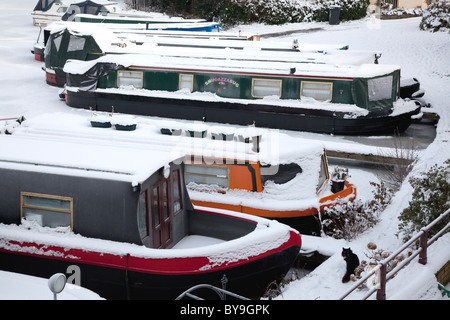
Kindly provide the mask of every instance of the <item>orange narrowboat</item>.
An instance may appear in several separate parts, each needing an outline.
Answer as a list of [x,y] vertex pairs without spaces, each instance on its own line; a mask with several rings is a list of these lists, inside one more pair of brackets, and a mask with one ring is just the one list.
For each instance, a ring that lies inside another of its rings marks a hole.
[[335,205],[338,199],[345,199],[352,202],[356,197],[356,187],[347,180],[345,175],[340,178],[341,186],[336,187],[339,183],[330,175],[326,153],[323,146],[311,141],[295,139],[296,145],[286,142],[287,148],[278,141],[274,154],[269,151],[274,149],[273,144],[268,146],[265,139],[260,136],[262,143],[258,147],[257,153],[252,147],[250,153],[241,153],[237,152],[232,156],[230,152],[222,153],[223,157],[217,156],[218,152],[192,155],[186,157],[185,179],[190,197],[194,205],[198,206],[230,210],[266,218],[275,219],[292,227],[304,234],[320,235],[321,229],[321,215],[327,207]]

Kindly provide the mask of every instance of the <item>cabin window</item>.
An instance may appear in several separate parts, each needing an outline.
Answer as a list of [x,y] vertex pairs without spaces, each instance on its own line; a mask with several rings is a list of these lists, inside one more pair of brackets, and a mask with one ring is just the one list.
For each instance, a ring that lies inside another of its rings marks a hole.
[[140,194],[139,201],[139,229],[141,237],[143,240],[150,235],[150,224],[148,212],[147,197],[148,199],[148,191],[146,190]]
[[45,50],[45,54],[48,55],[51,49],[52,44],[52,42],[55,48],[57,53],[59,51],[62,40],[62,34],[59,34],[54,37],[52,41],[47,44]]
[[229,171],[227,166],[207,165],[191,165],[187,164],[185,172],[185,180],[189,187],[193,187],[189,184],[193,183],[199,185],[208,185],[212,188],[217,189],[217,191],[223,191],[229,188]]
[[84,38],[71,35],[70,38],[68,46],[67,52],[78,51],[83,50],[85,43],[86,39]]
[[305,97],[309,97],[313,98],[318,101],[331,101],[332,97],[332,88],[333,84],[330,82],[316,82],[302,81],[301,84],[301,97],[299,98]]
[[172,171],[172,179],[173,199],[173,212],[174,214],[178,214],[182,209],[181,184],[180,175],[180,171],[179,169]]
[[143,74],[142,72],[134,71],[118,71],[118,87],[125,86],[132,86],[136,88],[142,88],[143,86]]
[[59,227],[72,227],[73,202],[73,198],[67,197],[21,192],[21,217],[26,220],[35,222],[41,226],[54,228]]
[[262,98],[268,96],[276,96],[281,97],[282,80],[272,80],[256,79],[252,79],[252,96],[258,98]]
[[317,193],[321,192],[327,181],[328,181],[329,177],[328,167],[325,154],[323,154],[321,158],[321,161],[319,175],[319,181],[317,187]]
[[181,74],[180,73],[179,80],[179,88],[180,90],[186,88],[191,92],[193,91],[193,75]]
[[369,101],[375,101],[387,99],[391,99],[392,97],[393,75],[377,78],[367,80],[368,87],[368,91]]

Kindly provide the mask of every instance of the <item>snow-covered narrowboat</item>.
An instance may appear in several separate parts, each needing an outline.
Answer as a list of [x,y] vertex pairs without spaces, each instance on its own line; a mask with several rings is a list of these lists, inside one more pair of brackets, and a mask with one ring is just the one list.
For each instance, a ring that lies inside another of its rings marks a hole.
[[[88,142],[95,141],[99,144],[110,140],[119,143],[134,146],[143,146],[185,155],[185,181],[190,198],[194,205],[244,213],[275,220],[288,225],[303,234],[321,236],[321,216],[326,206],[332,206],[341,201],[354,201],[358,189],[343,176],[337,180],[334,173],[330,175],[324,144],[317,141],[293,137],[278,130],[261,128],[218,125],[186,121],[154,119],[113,113],[85,112],[83,116],[43,115],[16,128],[13,133],[33,139],[40,137],[59,137],[67,139],[88,137]],[[120,124],[134,124],[134,131],[127,134],[117,131],[115,125]]]
[[[186,157],[185,179],[191,200],[196,205],[207,207],[230,210],[275,220],[288,225],[304,234],[321,236],[321,215],[327,207],[336,205],[340,201],[353,201],[356,197],[356,187],[348,181],[347,176],[340,177],[339,181],[330,175],[324,146],[320,143],[303,139],[294,139],[275,130],[263,130],[253,127],[234,130],[221,130],[221,126],[212,126],[207,129],[211,138],[219,141],[202,143],[202,148],[193,148]],[[186,146],[190,142],[184,142]],[[236,136],[233,141],[232,136]]]
[[307,55],[310,59],[295,61],[271,61],[265,58],[259,60],[250,55],[243,55],[234,59],[225,57],[205,57],[200,53],[195,57],[166,56],[162,54],[120,55],[107,55],[92,61],[79,61],[69,60],[64,67],[67,77],[65,100],[68,105],[73,107],[107,111],[113,106],[118,112],[211,122],[226,123],[321,133],[356,135],[390,134],[406,130],[414,117],[420,113],[420,107],[413,101],[399,99],[400,67],[372,63],[354,64],[344,63],[352,59],[352,53],[337,51],[329,55],[316,53]]
[[[61,87],[64,85],[66,76],[63,70],[66,61],[70,59],[81,60],[93,60],[105,54],[146,53],[164,54],[168,56],[191,55],[198,55],[200,50],[202,56],[218,57],[223,56],[223,51],[227,49],[226,56],[229,60],[235,56],[241,58],[243,49],[259,59],[275,59],[275,53],[281,60],[294,61],[305,58],[303,53],[310,52],[327,52],[339,50],[347,50],[348,46],[339,44],[335,45],[316,45],[293,42],[282,42],[260,41],[258,36],[253,34],[245,35],[241,33],[215,33],[188,31],[173,31],[137,30],[129,26],[109,24],[96,25],[91,23],[57,22],[44,29],[44,43],[39,44],[39,48],[45,47],[44,57],[37,55],[36,60],[46,60],[45,67],[47,83]],[[363,53],[359,54],[373,61],[375,58],[373,53]],[[315,59],[308,55],[307,59]]]
[[297,257],[302,242],[299,233],[285,225],[277,222],[223,210],[193,207],[184,184],[184,166],[178,153],[145,148],[139,145],[125,146],[113,141],[93,141],[54,135],[22,136],[15,134],[0,136],[1,153],[0,162],[0,269],[47,278],[58,272],[67,274],[68,278],[108,299],[172,299],[194,285],[205,283],[221,287],[224,275],[228,279],[227,289],[250,298],[261,297],[268,284],[286,273]]

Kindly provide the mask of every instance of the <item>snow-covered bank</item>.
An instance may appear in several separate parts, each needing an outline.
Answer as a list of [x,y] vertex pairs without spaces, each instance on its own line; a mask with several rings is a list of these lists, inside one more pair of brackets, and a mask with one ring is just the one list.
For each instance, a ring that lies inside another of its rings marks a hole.
[[[402,68],[402,75],[406,77],[417,77],[426,91],[424,101],[431,104],[433,109],[440,115],[436,139],[431,145],[420,153],[420,158],[411,175],[428,170],[433,164],[441,164],[450,157],[450,113],[449,109],[450,93],[450,37],[445,33],[430,33],[419,30],[420,18],[379,21],[370,19],[345,23],[336,26],[320,23],[277,26],[252,25],[239,27],[242,31],[264,33],[315,28],[323,30],[307,33],[291,34],[283,37],[271,38],[272,41],[297,39],[301,42],[323,43],[340,43],[349,44],[351,49],[360,50],[378,50],[384,52],[379,63],[390,64],[399,64]],[[58,88],[48,86],[45,81],[45,75],[41,68],[43,64],[34,60],[30,52],[40,29],[33,27],[30,13],[35,4],[35,0],[0,2],[1,15],[0,26],[3,32],[0,36],[0,65],[2,72],[0,79],[0,118],[19,116],[24,116],[31,120],[44,113],[64,113],[88,117],[90,112],[70,108],[58,98]],[[395,196],[392,203],[382,215],[381,220],[376,226],[351,243],[325,238],[304,237],[304,249],[315,248],[331,256],[326,262],[307,276],[288,285],[279,299],[336,299],[352,284],[342,284],[341,279],[345,269],[345,264],[340,254],[342,246],[351,247],[362,259],[366,250],[366,244],[370,241],[377,243],[378,247],[393,251],[402,244],[396,236],[398,221],[398,214],[407,206],[412,194],[412,188],[406,180]],[[388,299],[441,299],[434,276],[435,269],[443,262],[450,259],[449,234],[431,247],[429,253],[429,264],[425,266],[412,263],[389,283],[387,295]],[[377,152],[376,148],[364,145],[336,136],[291,132],[282,132],[291,136],[318,140],[324,142],[328,149],[344,150],[348,152]],[[372,176],[353,176],[360,189],[364,189],[364,185]],[[357,299],[358,292],[350,297]],[[161,121],[149,118],[148,121]]]
[[[54,299],[52,291],[50,291],[48,284],[48,279],[8,272],[0,270],[0,300],[52,300]],[[102,298],[97,294],[89,290],[73,284],[68,283],[60,294],[57,295],[57,300],[101,300]]]

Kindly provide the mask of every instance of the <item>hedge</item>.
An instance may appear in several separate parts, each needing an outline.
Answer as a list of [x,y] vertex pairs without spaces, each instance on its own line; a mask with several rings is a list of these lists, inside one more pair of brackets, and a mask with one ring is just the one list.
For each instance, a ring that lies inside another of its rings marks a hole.
[[316,0],[315,2],[304,0],[147,0],[147,6],[156,11],[165,12],[171,15],[186,16],[201,18],[211,21],[219,21],[224,27],[238,24],[253,23],[278,24],[317,21],[321,22],[328,21],[329,17],[329,7],[333,5],[337,5],[341,7],[340,20],[343,21],[360,19],[366,16],[369,0]]

